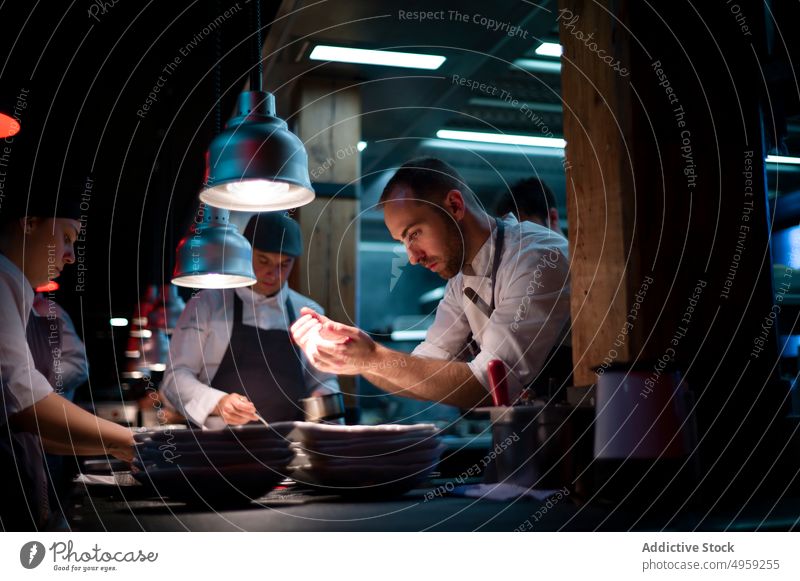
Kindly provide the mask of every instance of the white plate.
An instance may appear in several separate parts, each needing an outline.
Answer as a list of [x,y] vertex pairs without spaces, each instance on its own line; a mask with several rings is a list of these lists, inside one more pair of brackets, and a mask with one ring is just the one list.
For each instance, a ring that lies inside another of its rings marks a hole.
[[369,438],[346,441],[303,441],[293,446],[321,454],[340,455],[362,455],[408,451],[435,448],[439,445],[440,437],[433,435],[413,435],[394,438]]
[[432,448],[422,449],[414,449],[402,452],[379,454],[359,454],[339,455],[331,454],[327,455],[305,450],[306,456],[311,464],[321,464],[330,466],[349,465],[358,466],[381,465],[400,465],[424,462],[438,461],[446,446],[441,445]]
[[422,424],[406,425],[388,424],[372,426],[364,425],[351,426],[347,425],[339,425],[319,424],[307,422],[297,422],[292,433],[293,439],[309,442],[332,442],[363,441],[369,439],[395,438],[402,436],[421,434],[421,437],[438,432],[436,426],[432,424]]

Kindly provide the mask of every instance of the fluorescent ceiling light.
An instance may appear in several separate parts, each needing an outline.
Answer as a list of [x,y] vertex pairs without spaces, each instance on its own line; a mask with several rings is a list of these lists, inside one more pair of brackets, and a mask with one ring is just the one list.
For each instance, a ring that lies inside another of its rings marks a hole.
[[562,113],[563,109],[562,104],[524,101],[519,101],[515,100],[511,102],[504,99],[490,98],[474,97],[469,99],[468,103],[471,105],[491,107],[520,110],[523,106],[532,111],[536,111],[556,113]]
[[436,136],[441,139],[448,139],[477,142],[512,145],[519,145],[563,149],[567,143],[564,139],[524,135],[503,134],[455,130],[442,129],[437,131]]
[[116,327],[124,327],[128,325],[128,320],[125,318],[120,317],[110,318],[110,325]]
[[397,331],[393,331],[390,336],[391,341],[422,341],[426,338],[427,330],[401,330]]
[[535,53],[542,56],[557,57],[562,57],[562,46],[557,43],[543,42],[535,51]]
[[389,51],[361,49],[321,45],[317,45],[308,57],[312,60],[318,60],[362,64],[433,70],[438,69],[445,61],[446,57],[435,55]]
[[360,152],[367,148],[367,142],[363,141],[359,141],[357,144],[357,150]]
[[552,73],[560,73],[561,69],[561,63],[556,61],[549,61],[534,59],[515,59],[512,68],[518,67],[531,72]]
[[421,142],[421,147],[426,148],[454,150],[473,152],[490,153],[510,155],[518,155],[542,157],[550,157],[563,158],[564,154],[563,149],[487,143],[450,140],[440,139],[426,139]]
[[767,163],[786,164],[800,164],[800,157],[781,156],[771,155],[767,155],[765,160]]

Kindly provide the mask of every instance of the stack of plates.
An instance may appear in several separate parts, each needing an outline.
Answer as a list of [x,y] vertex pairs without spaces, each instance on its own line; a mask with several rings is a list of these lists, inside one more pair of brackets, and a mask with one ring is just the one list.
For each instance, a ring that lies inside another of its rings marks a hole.
[[158,495],[189,503],[217,506],[245,504],[266,494],[289,473],[287,467],[295,456],[287,436],[294,423],[278,423],[269,428],[253,425],[217,430],[195,430],[147,432],[134,434],[136,445],[133,476],[144,485],[151,486]]
[[298,422],[291,436],[296,442],[297,457],[292,464],[293,472],[292,477],[296,482],[339,494],[362,497],[387,496],[404,493],[423,481],[437,465],[444,448],[440,443],[435,426],[431,424],[407,425],[351,426],[329,425]]

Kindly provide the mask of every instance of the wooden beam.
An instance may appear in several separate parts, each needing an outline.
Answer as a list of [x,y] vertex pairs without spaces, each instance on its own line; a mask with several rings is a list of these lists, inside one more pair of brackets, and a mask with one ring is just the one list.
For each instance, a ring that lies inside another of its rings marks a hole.
[[633,0],[561,0],[558,17],[563,54],[562,66],[572,292],[573,342],[576,384],[594,384],[594,368],[617,363],[652,370],[654,375],[667,366],[677,366],[698,398],[697,417],[705,466],[714,473],[705,483],[730,484],[746,462],[751,473],[770,459],[763,451],[783,415],[785,393],[775,379],[778,354],[773,320],[773,293],[759,92],[765,90],[760,72],[765,60],[763,5],[754,0],[736,4],[749,28],[725,4],[676,1],[654,5]]
[[[295,269],[294,287],[320,304],[331,318],[353,325],[357,325],[357,245],[359,237],[358,216],[358,200],[348,196],[318,198],[310,204],[299,209],[298,214],[306,246],[306,254]],[[309,171],[313,182],[335,183],[345,185],[358,184],[361,176],[360,157],[357,144],[361,137],[360,109],[361,104],[358,90],[333,81],[323,80],[306,80],[299,87],[296,133],[305,144],[309,157]],[[353,378],[340,378],[343,391],[351,396],[356,392]],[[347,404],[352,405],[354,400],[350,397]]]

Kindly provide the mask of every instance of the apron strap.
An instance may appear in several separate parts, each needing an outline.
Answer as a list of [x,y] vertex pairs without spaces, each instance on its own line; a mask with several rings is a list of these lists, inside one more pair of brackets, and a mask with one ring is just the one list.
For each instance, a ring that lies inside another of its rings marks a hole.
[[[487,307],[486,303],[480,298],[474,290],[468,287],[464,289],[464,293],[489,319],[496,307],[496,282],[497,274],[501,260],[504,243],[505,223],[498,217],[494,217],[497,227],[496,231],[497,233],[493,258],[491,274],[492,295],[491,302]],[[466,342],[465,350],[474,357],[479,351],[471,331]]]

